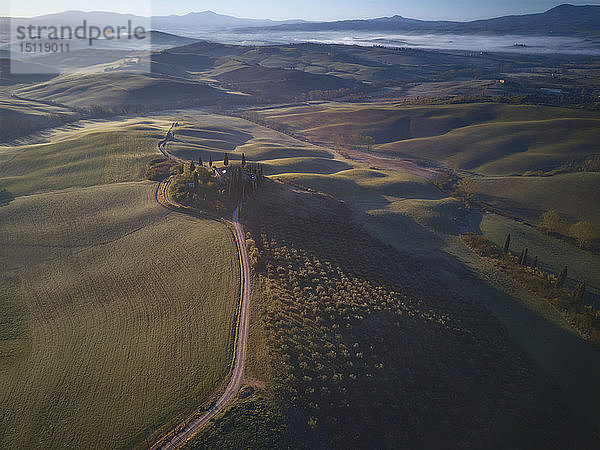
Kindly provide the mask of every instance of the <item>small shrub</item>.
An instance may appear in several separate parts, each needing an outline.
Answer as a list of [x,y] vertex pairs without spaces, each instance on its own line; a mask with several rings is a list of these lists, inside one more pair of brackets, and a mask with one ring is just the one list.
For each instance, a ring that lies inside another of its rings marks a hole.
[[470,248],[476,253],[481,256],[488,257],[497,257],[501,256],[502,252],[498,246],[484,236],[480,235],[470,232],[461,235],[461,238],[466,245]]

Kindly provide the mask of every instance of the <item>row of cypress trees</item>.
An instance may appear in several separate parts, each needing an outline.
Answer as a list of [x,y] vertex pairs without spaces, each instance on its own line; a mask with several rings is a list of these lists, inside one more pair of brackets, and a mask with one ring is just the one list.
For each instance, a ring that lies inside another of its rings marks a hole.
[[[572,294],[574,301],[582,301],[585,294],[586,285],[585,282],[578,282]],[[559,273],[555,282],[555,287],[558,289],[563,288],[567,278],[568,272],[566,264]],[[521,250],[518,260],[519,265],[527,266],[528,248],[526,247]],[[511,236],[509,232],[506,238],[503,251],[506,256],[510,253]],[[537,268],[538,258],[536,255],[531,266],[533,268]]]

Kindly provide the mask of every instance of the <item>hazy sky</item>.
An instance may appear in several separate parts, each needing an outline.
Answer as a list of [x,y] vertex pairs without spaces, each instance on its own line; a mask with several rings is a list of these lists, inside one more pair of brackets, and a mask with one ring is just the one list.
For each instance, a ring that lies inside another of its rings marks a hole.
[[[73,9],[86,11],[97,10],[152,15],[182,14],[207,10],[239,17],[280,19],[297,18],[312,20],[330,20],[354,18],[367,18],[396,15],[422,19],[468,20],[493,17],[502,15],[541,12],[563,3],[600,5],[600,0],[573,0],[569,1],[551,0],[295,0],[148,0],[9,0],[10,4],[9,14],[13,16],[33,16]],[[7,0],[1,0],[3,10],[7,7]]]

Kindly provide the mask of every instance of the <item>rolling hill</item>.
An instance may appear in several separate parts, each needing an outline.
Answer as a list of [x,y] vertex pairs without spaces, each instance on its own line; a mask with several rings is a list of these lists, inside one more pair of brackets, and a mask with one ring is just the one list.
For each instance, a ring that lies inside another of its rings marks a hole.
[[136,74],[116,72],[86,75],[61,75],[47,82],[27,87],[18,91],[18,95],[30,99],[67,105],[73,107],[110,106],[137,106],[173,107],[184,104],[193,105],[212,105],[218,100],[226,100],[230,98],[236,98],[242,100],[240,96],[225,93],[202,83],[184,79],[150,74]]
[[221,222],[176,214],[156,202],[156,183],[142,180],[146,161],[157,155],[156,140],[170,123],[168,117],[82,122],[46,133],[50,143],[1,148],[0,185],[14,193],[15,199],[0,209],[0,315],[3,326],[0,331],[0,447],[89,448],[115,448],[132,447],[175,418],[182,419],[199,407],[208,407],[211,395],[228,373],[234,337],[234,321],[240,283],[239,260],[232,232]]
[[407,157],[445,164],[451,167],[491,175],[521,174],[529,170],[556,168],[568,160],[596,153],[600,130],[600,116],[595,112],[535,106],[518,106],[488,103],[448,105],[407,106],[393,102],[360,103],[327,103],[256,110],[257,114],[267,123],[284,127],[313,141],[334,144],[337,136],[364,135],[374,138],[373,151],[399,157]]

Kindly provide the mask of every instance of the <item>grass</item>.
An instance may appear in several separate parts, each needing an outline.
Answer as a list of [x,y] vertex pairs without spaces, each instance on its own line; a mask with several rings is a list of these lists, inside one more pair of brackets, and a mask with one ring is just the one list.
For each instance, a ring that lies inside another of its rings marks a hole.
[[112,106],[129,106],[133,107],[144,106],[158,107],[174,106],[195,100],[196,104],[207,105],[214,104],[217,100],[226,98],[230,95],[203,84],[184,79],[158,75],[132,74],[115,72],[86,75],[62,75],[43,83],[27,86],[19,90],[18,94],[24,98],[47,102],[55,102],[73,107]]
[[139,180],[143,179],[145,163],[153,155],[157,154],[156,139],[162,132],[159,127],[160,122],[153,124],[136,124],[112,122],[99,122],[77,129],[66,129],[55,136],[50,136],[51,142],[19,145],[6,147],[0,153],[0,186],[11,192],[16,196],[75,187],[89,186]]
[[8,97],[0,97],[0,109],[3,113],[0,117],[0,141],[6,141],[41,129],[60,125],[74,119],[76,115],[74,112],[66,108],[55,106],[50,106],[45,104]]
[[[11,302],[22,312],[23,322],[27,324],[28,351],[0,373],[0,414],[3,418],[2,447],[124,447],[143,439],[147,433],[176,417],[181,417],[206,401],[225,376],[229,367],[233,342],[233,322],[239,286],[239,270],[234,241],[230,231],[218,222],[170,215],[153,201],[153,184],[135,184],[99,187],[17,199],[7,207],[7,215],[16,217],[13,226],[1,225],[3,240],[11,243],[15,254],[24,249],[23,266],[10,271],[21,280],[21,288]],[[77,205],[88,205],[89,211],[102,204],[102,213],[85,215],[85,207],[79,214]],[[61,249],[39,260],[36,247]],[[27,219],[37,222],[22,231],[16,224],[27,225]],[[74,202],[69,208],[58,206],[63,202]],[[65,245],[78,246],[65,251]]]
[[487,103],[447,105],[410,106],[391,102],[361,104],[321,103],[313,105],[276,108],[269,108],[258,112],[265,121],[285,126],[312,140],[331,143],[334,135],[360,134],[374,137],[375,143],[374,150],[399,156],[430,160],[457,168],[469,170],[485,174],[514,174],[532,170],[558,167],[562,162],[597,152],[597,142],[600,136],[600,116],[596,113],[538,106],[521,106]]
[[600,210],[597,206],[597,193],[600,188],[600,173],[572,173],[555,175],[548,177],[504,177],[475,179],[475,190],[480,196],[483,201],[533,223],[537,223],[541,214],[546,211],[554,209],[569,223],[574,223],[581,220],[588,220],[600,228]]
[[299,157],[297,158],[285,158],[268,160],[264,165],[264,171],[265,175],[276,175],[284,173],[296,173],[319,174],[335,174],[353,167],[346,162],[336,159],[313,157]]
[[359,168],[344,171],[331,175],[294,173],[282,174],[280,178],[323,192],[345,201],[355,213],[355,219],[381,240],[395,244],[400,248],[420,252],[433,250],[441,244],[439,235],[457,230],[456,218],[460,215],[461,205],[458,201],[448,198],[434,186],[422,178],[405,172]]
[[217,448],[222,449],[239,449],[242,442],[245,448],[277,449],[286,448],[299,448],[298,444],[293,438],[286,419],[274,404],[259,392],[255,392],[244,398],[236,398],[228,408],[224,414],[217,418],[204,430],[183,447],[188,450]]
[[260,162],[264,167],[265,174],[273,175],[299,171],[319,173],[334,173],[353,167],[350,163],[336,156],[329,150],[299,141],[288,136],[239,118],[202,113],[198,111],[184,111],[175,116],[180,125],[175,130],[176,141],[168,143],[167,150],[178,158],[197,161],[200,157],[206,165],[210,157],[215,162],[222,161],[224,153],[228,153],[229,159],[235,162],[240,161],[243,152],[249,163]]
[[25,314],[17,299],[18,292],[20,285],[17,279],[13,278],[0,279],[0,316],[2,319],[2,326],[0,329],[0,372],[9,371],[27,353],[29,344],[27,337],[26,324],[24,320]]
[[538,256],[538,262],[540,266],[556,274],[566,265],[568,265],[569,277],[573,282],[573,288],[575,280],[587,282],[588,291],[600,295],[600,258],[596,255],[579,249],[570,244],[547,235],[533,228],[495,214],[483,214],[479,227],[484,235],[497,245],[503,247],[507,234],[511,233],[511,251],[518,255],[523,247],[528,247],[529,261],[531,262],[533,257]]
[[164,430],[199,407],[207,407],[215,390],[221,386],[230,366],[234,336],[234,319],[239,297],[240,275],[239,261],[232,232],[220,222],[174,214],[155,202],[156,183],[141,181],[147,160],[156,156],[156,139],[164,134],[171,118],[156,116],[139,119],[123,118],[113,121],[88,121],[57,129],[22,144],[3,147],[0,184],[16,196],[0,209],[0,299],[1,344],[0,358],[0,448],[122,448],[141,443],[156,430]]

